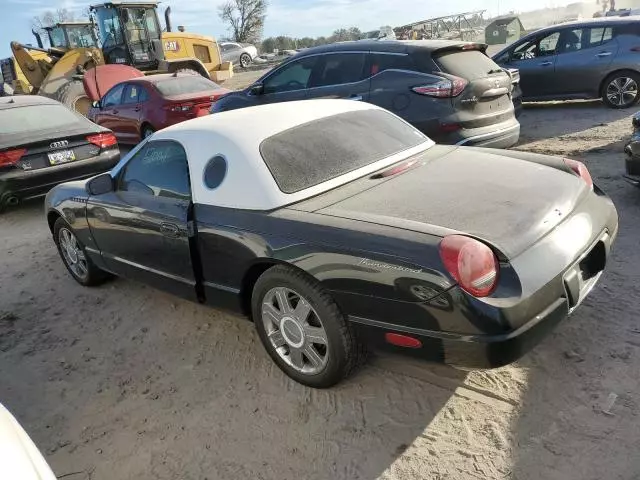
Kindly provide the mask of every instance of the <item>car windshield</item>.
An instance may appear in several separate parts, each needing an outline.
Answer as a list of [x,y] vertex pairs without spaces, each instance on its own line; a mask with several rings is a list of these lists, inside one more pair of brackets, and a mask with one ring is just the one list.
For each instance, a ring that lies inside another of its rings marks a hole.
[[455,51],[449,52],[439,55],[435,58],[436,62],[443,71],[466,79],[472,81],[481,78],[486,78],[488,74],[501,71],[500,67],[490,58],[478,50],[469,50],[465,51]]
[[0,131],[4,134],[19,134],[42,130],[52,130],[50,129],[62,130],[70,127],[79,122],[79,117],[72,111],[61,105],[31,105],[3,110],[0,116]]
[[77,26],[71,26],[67,27],[67,35],[69,40],[69,44],[71,48],[85,47],[95,47],[96,45],[94,36],[92,31],[92,27],[88,25],[81,25]]
[[164,97],[188,94],[194,94],[214,90],[220,88],[219,85],[203,77],[195,75],[184,75],[165,80],[160,81],[154,84],[156,87]]
[[281,191],[290,194],[309,188],[371,164],[427,141],[427,137],[413,127],[389,113],[381,110],[366,110],[345,113],[317,120],[285,131],[264,140],[260,146],[261,155]]

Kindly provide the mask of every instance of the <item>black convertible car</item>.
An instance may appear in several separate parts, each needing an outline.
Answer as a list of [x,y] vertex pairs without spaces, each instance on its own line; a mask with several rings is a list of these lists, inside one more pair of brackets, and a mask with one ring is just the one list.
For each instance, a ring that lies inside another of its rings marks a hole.
[[25,199],[43,195],[55,185],[66,181],[90,177],[113,168],[121,157],[116,139],[111,131],[99,126],[54,100],[34,95],[20,95],[0,98],[0,211],[7,206],[15,205]]
[[185,122],[158,132],[139,145],[109,173],[55,187],[46,198],[46,217],[62,258],[72,276],[83,285],[95,285],[112,274],[138,280],[189,299],[241,312],[252,318],[266,350],[281,369],[298,382],[315,387],[328,387],[343,379],[362,359],[367,344],[464,367],[489,368],[515,361],[580,304],[602,274],[619,225],[614,204],[593,183],[585,166],[581,162],[528,153],[437,145],[397,116],[370,104],[341,100],[310,100],[236,110]]

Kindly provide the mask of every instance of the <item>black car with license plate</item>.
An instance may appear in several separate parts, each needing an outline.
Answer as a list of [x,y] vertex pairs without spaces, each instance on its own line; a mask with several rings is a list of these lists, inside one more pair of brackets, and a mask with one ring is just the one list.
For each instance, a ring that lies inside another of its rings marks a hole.
[[94,124],[82,116],[70,110],[59,102],[40,96],[26,95],[0,98],[0,210],[9,205],[15,205],[25,199],[46,194],[49,189],[58,184],[70,180],[86,178],[110,169],[119,161],[120,153],[115,137],[109,130]]
[[280,368],[297,381],[315,387],[328,387],[345,377],[360,361],[367,345],[465,367],[490,368],[514,362],[581,303],[600,278],[618,230],[617,212],[611,200],[594,184],[585,165],[578,161],[521,152],[437,145],[401,118],[370,104],[341,100],[312,100],[241,109],[184,122],[155,133],[124,158],[112,171],[84,181],[61,184],[46,195],[46,218],[63,261],[74,279],[84,285],[96,285],[112,274],[146,283],[195,301],[240,312],[252,318],[266,350]]

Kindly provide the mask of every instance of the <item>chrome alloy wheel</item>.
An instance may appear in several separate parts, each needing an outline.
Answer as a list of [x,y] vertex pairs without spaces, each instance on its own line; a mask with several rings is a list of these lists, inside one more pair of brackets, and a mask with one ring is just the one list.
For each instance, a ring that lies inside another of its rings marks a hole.
[[79,244],[74,234],[68,228],[61,228],[59,232],[59,242],[61,251],[65,262],[74,275],[75,275],[82,280],[86,279],[88,274],[88,266],[86,257]]
[[318,315],[306,299],[296,292],[288,288],[282,287],[276,287],[267,292],[262,303],[262,319],[269,341],[282,360],[299,372],[309,375],[313,375],[322,371],[328,361],[327,335]]
[[608,84],[606,91],[607,98],[611,104],[621,107],[632,104],[635,100],[638,94],[638,84],[633,78],[627,77],[617,77]]

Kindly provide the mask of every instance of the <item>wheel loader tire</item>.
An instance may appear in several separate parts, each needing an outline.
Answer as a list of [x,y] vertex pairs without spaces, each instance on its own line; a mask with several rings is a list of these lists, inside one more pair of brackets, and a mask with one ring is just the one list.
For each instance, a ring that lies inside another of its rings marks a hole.
[[73,79],[68,82],[58,89],[54,98],[72,110],[76,111],[86,117],[91,106],[91,101],[85,91],[82,81]]

